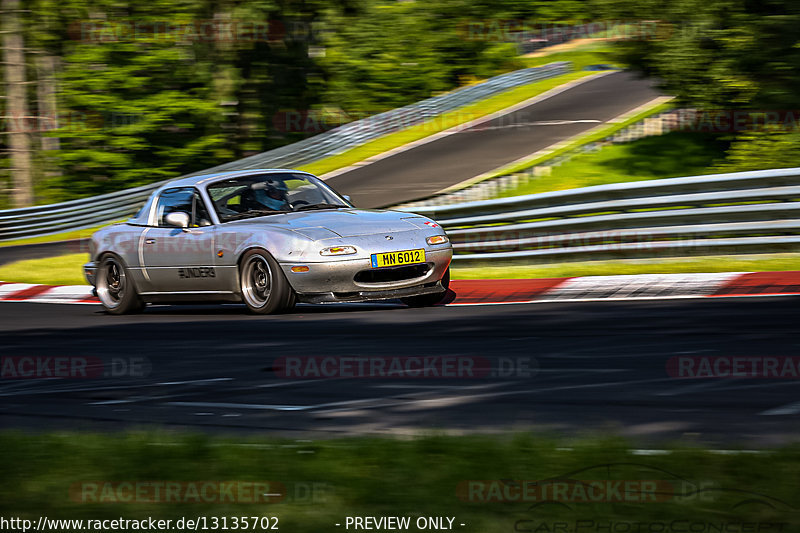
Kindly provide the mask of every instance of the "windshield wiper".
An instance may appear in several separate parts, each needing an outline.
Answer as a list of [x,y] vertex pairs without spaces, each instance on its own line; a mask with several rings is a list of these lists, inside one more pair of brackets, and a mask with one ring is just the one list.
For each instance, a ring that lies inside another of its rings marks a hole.
[[225,221],[231,221],[262,216],[280,213],[285,213],[289,211],[283,210],[249,210],[245,212],[233,215],[227,216]]
[[299,211],[315,209],[343,208],[348,207],[348,206],[340,204],[322,203],[316,203],[314,204],[306,204],[295,207],[293,211]]

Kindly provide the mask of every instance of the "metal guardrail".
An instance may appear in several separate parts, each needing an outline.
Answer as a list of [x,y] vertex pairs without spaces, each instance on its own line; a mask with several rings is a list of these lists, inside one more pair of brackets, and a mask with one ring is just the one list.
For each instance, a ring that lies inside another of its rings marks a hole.
[[[515,87],[566,73],[571,70],[570,62],[556,62],[544,66],[524,69],[494,77],[482,83],[466,87],[407,106],[349,123],[299,142],[246,158],[187,175],[198,175],[231,170],[242,170],[262,168],[292,168],[342,152],[391,132],[421,123],[429,119]],[[0,241],[39,236],[92,227],[123,219],[135,214],[150,194],[167,181],[163,181],[136,188],[62,203],[0,211]]]
[[139,210],[151,193],[162,184],[157,183],[113,193],[66,202],[11,210],[0,211],[0,240],[7,240],[51,234],[91,227],[124,219],[134,214]]
[[721,253],[770,252],[792,251],[800,248],[800,168],[793,168],[613,184],[499,199],[441,206],[410,208],[406,210],[433,217],[447,230],[454,247],[454,262],[523,259],[527,262],[573,259],[578,260],[625,257],[656,257],[664,255],[708,255]]
[[[454,247],[454,263],[523,259],[526,263],[571,260],[725,254],[730,253],[795,251],[800,249],[800,168],[748,172],[621,183],[475,202],[404,209],[434,218],[447,230]],[[120,193],[61,204],[16,210],[13,216],[0,217],[0,229],[9,224],[21,232],[36,231],[53,223],[67,213],[72,225],[101,216],[118,217],[125,208],[120,206]],[[144,201],[152,186],[126,191],[123,204]]]

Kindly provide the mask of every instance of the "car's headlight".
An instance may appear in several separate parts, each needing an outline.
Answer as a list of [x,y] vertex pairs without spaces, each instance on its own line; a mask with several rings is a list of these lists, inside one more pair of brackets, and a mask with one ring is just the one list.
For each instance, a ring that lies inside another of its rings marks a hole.
[[435,236],[431,236],[426,238],[426,242],[430,245],[444,244],[448,242],[449,242],[449,240],[447,236],[443,235],[437,235]]
[[325,256],[351,255],[357,253],[356,247],[351,246],[337,246],[325,248],[320,251],[320,255]]

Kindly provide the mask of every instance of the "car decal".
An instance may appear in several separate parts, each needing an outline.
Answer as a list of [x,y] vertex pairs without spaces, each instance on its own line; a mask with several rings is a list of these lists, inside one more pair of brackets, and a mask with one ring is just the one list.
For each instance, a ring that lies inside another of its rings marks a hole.
[[182,279],[197,278],[216,278],[216,273],[214,267],[183,267],[178,269],[178,277]]

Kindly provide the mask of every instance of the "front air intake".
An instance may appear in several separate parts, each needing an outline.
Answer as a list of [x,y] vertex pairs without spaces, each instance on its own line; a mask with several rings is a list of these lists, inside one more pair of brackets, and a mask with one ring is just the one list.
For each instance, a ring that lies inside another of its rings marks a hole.
[[354,281],[358,283],[371,284],[376,284],[409,280],[422,277],[426,275],[433,266],[429,264],[417,264],[404,266],[365,270],[358,272],[354,277]]

